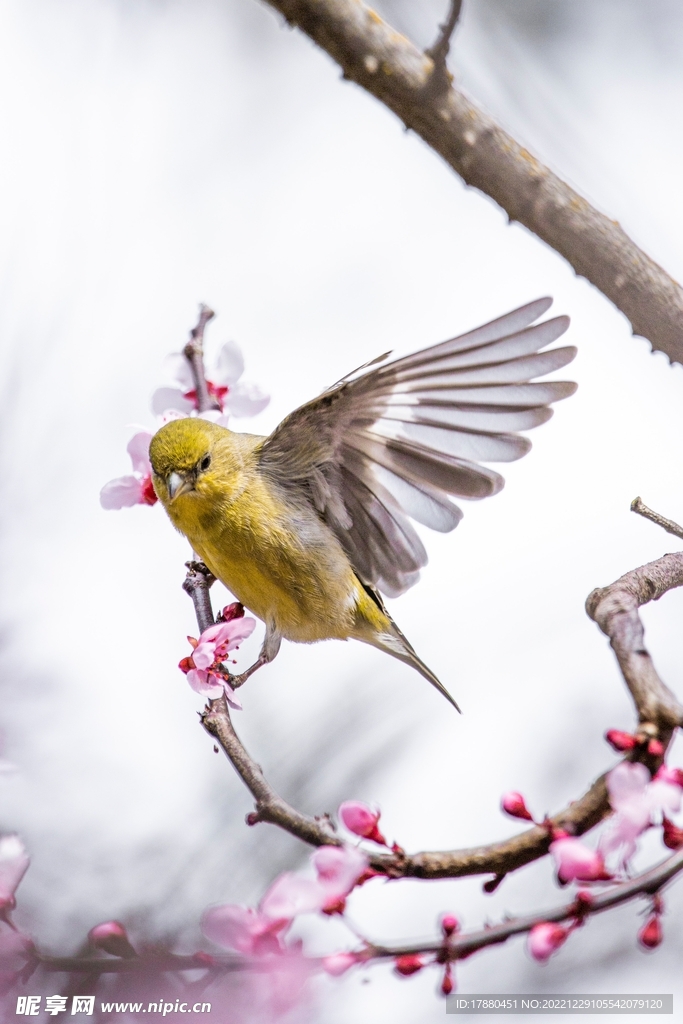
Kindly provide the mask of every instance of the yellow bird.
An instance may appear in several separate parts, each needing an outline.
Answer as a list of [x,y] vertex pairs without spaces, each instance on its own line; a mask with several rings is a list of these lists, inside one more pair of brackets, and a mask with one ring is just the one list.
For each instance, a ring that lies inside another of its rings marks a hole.
[[473,331],[387,363],[388,353],[348,375],[311,402],[291,413],[269,437],[238,433],[197,417],[168,422],[153,437],[149,451],[155,489],[170,518],[212,572],[267,627],[261,653],[239,682],[277,655],[282,638],[297,642],[352,638],[372,645],[415,668],[457,707],[435,674],[422,662],[386,610],[379,592],[394,598],[415,584],[428,557],[410,519],[443,533],[455,528],[463,515],[448,495],[476,500],[496,493],[503,485],[502,476],[478,462],[514,461],[530,450],[530,441],[514,432],[535,427],[553,415],[548,405],[575,392],[576,384],[562,381],[530,382],[571,362],[577,351],[571,346],[539,352],[565,332],[570,320],[564,316],[534,324],[553,302],[548,297],[531,303]]

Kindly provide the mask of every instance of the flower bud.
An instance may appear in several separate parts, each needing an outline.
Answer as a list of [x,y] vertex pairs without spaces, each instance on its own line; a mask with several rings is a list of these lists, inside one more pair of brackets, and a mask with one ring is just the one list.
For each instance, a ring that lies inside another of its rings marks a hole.
[[406,954],[396,958],[395,963],[395,971],[402,976],[409,976],[421,970],[424,965],[424,962],[421,956],[416,954]]
[[671,849],[675,850],[683,847],[683,828],[678,827],[669,819],[664,815],[662,820],[663,830],[663,839],[664,845]]
[[128,959],[135,958],[137,954],[130,942],[125,928],[119,921],[108,921],[93,927],[88,934],[88,938],[93,946],[115,956]]
[[647,750],[650,755],[654,757],[659,757],[663,756],[664,752],[664,747],[662,743],[657,739],[652,738],[648,743]]
[[344,801],[339,808],[339,817],[346,828],[354,834],[382,845],[387,845],[386,840],[377,827],[381,813],[373,810],[365,804],[359,801]]
[[354,952],[340,952],[323,958],[321,962],[323,969],[330,975],[334,977],[340,976],[353,966],[359,962],[358,957]]
[[533,958],[542,962],[547,960],[566,940],[569,930],[555,923],[543,922],[533,926],[528,936],[528,950]]
[[649,918],[649,919],[640,931],[638,935],[638,940],[642,946],[648,949],[656,948],[662,942],[663,934],[659,915],[655,914]]
[[441,988],[442,993],[447,996],[451,994],[454,989],[454,983],[450,964],[448,964],[442,981]]
[[623,752],[634,748],[637,744],[637,740],[635,736],[626,732],[614,729],[610,729],[605,734],[605,739],[616,751]]
[[449,937],[460,929],[460,924],[457,918],[452,915],[443,915],[441,922],[441,926],[445,936]]
[[239,602],[233,602],[223,608],[220,617],[224,623],[237,618],[240,618],[244,616],[244,606]]
[[563,837],[552,842],[549,849],[555,860],[559,882],[564,883],[574,880],[587,881],[606,880],[612,877],[606,873],[603,856],[598,852],[591,850],[577,839],[572,837]]
[[501,801],[501,807],[504,812],[513,817],[531,821],[533,821],[532,816],[528,810],[523,796],[517,792],[511,791],[504,794]]

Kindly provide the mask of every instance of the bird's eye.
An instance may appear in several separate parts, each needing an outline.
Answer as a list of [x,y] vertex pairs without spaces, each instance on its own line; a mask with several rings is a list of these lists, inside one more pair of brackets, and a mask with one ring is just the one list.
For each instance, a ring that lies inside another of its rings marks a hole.
[[199,467],[201,471],[206,471],[209,467],[211,463],[211,455],[207,453],[200,462]]

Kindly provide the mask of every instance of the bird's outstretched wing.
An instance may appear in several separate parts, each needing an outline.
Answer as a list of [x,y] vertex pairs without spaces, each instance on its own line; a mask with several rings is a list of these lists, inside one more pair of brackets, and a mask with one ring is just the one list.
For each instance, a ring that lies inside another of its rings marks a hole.
[[428,556],[409,518],[441,532],[453,530],[463,515],[448,495],[476,500],[498,492],[504,484],[501,475],[478,463],[514,461],[530,449],[530,440],[514,432],[543,424],[552,414],[549,404],[573,394],[576,384],[562,381],[530,382],[571,362],[577,351],[572,346],[539,352],[565,332],[570,318],[562,316],[531,326],[552,304],[549,297],[528,304],[476,330],[388,363],[388,354],[354,371],[320,396],[289,415],[263,444],[260,453],[260,469],[280,484],[312,502],[339,539],[362,581],[393,597],[414,585]]

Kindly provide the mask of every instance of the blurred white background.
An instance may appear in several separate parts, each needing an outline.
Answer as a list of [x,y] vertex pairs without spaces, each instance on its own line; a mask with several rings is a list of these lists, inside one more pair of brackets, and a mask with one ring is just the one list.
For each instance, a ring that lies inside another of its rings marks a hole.
[[[125,448],[134,423],[153,423],[147,406],[166,354],[181,347],[202,300],[218,311],[210,342],[236,338],[246,354],[247,375],[273,395],[268,410],[235,426],[266,433],[291,409],[360,363],[390,347],[402,352],[450,337],[547,292],[571,319],[579,390],[535,436],[532,454],[504,470],[508,486],[494,501],[468,505],[456,534],[426,536],[431,561],[419,586],[391,607],[404,632],[462,704],[461,718],[417,674],[362,645],[290,646],[248,685],[236,727],[278,788],[301,807],[318,814],[353,796],[381,804],[385,829],[410,851],[485,843],[517,831],[497,810],[501,792],[520,788],[537,814],[558,809],[616,761],[601,733],[633,725],[632,711],[606,640],[583,612],[587,593],[674,546],[674,540],[628,512],[634,495],[680,522],[683,371],[632,334],[624,318],[556,255],[458,178],[383,107],[341,78],[332,62],[256,0],[4,0],[0,5],[0,236],[2,383],[2,677],[4,754],[19,770],[0,779],[0,830],[21,832],[34,860],[21,888],[18,920],[46,951],[68,953],[98,920],[120,917],[137,941],[167,940],[181,951],[198,949],[200,911],[217,901],[254,903],[277,872],[305,861],[302,845],[264,825],[246,829],[247,796],[196,721],[201,702],[175,667],[194,628],[191,604],[180,589],[187,549],[158,506],[104,513],[97,498],[102,483],[130,470]],[[682,278],[681,132],[683,12],[673,0],[468,0],[450,64],[462,84],[522,141],[631,233],[674,277]],[[682,992],[683,884],[666,896],[665,945],[649,956],[636,947],[640,905],[591,921],[546,968],[529,961],[520,939],[458,966],[460,991]],[[395,941],[434,935],[439,912],[454,911],[467,926],[560,902],[548,862],[519,871],[489,898],[477,880],[368,885],[351,898],[351,917],[370,938]],[[318,983],[305,1019],[321,1024],[367,1021],[430,1024],[444,1018],[435,970],[404,980],[378,967]],[[644,611],[649,646],[663,678],[680,693],[680,594]],[[422,46],[431,41],[447,3],[386,0],[378,9]],[[304,925],[310,952],[332,951],[351,939],[334,921]],[[639,864],[661,857],[659,837],[651,837]]]

